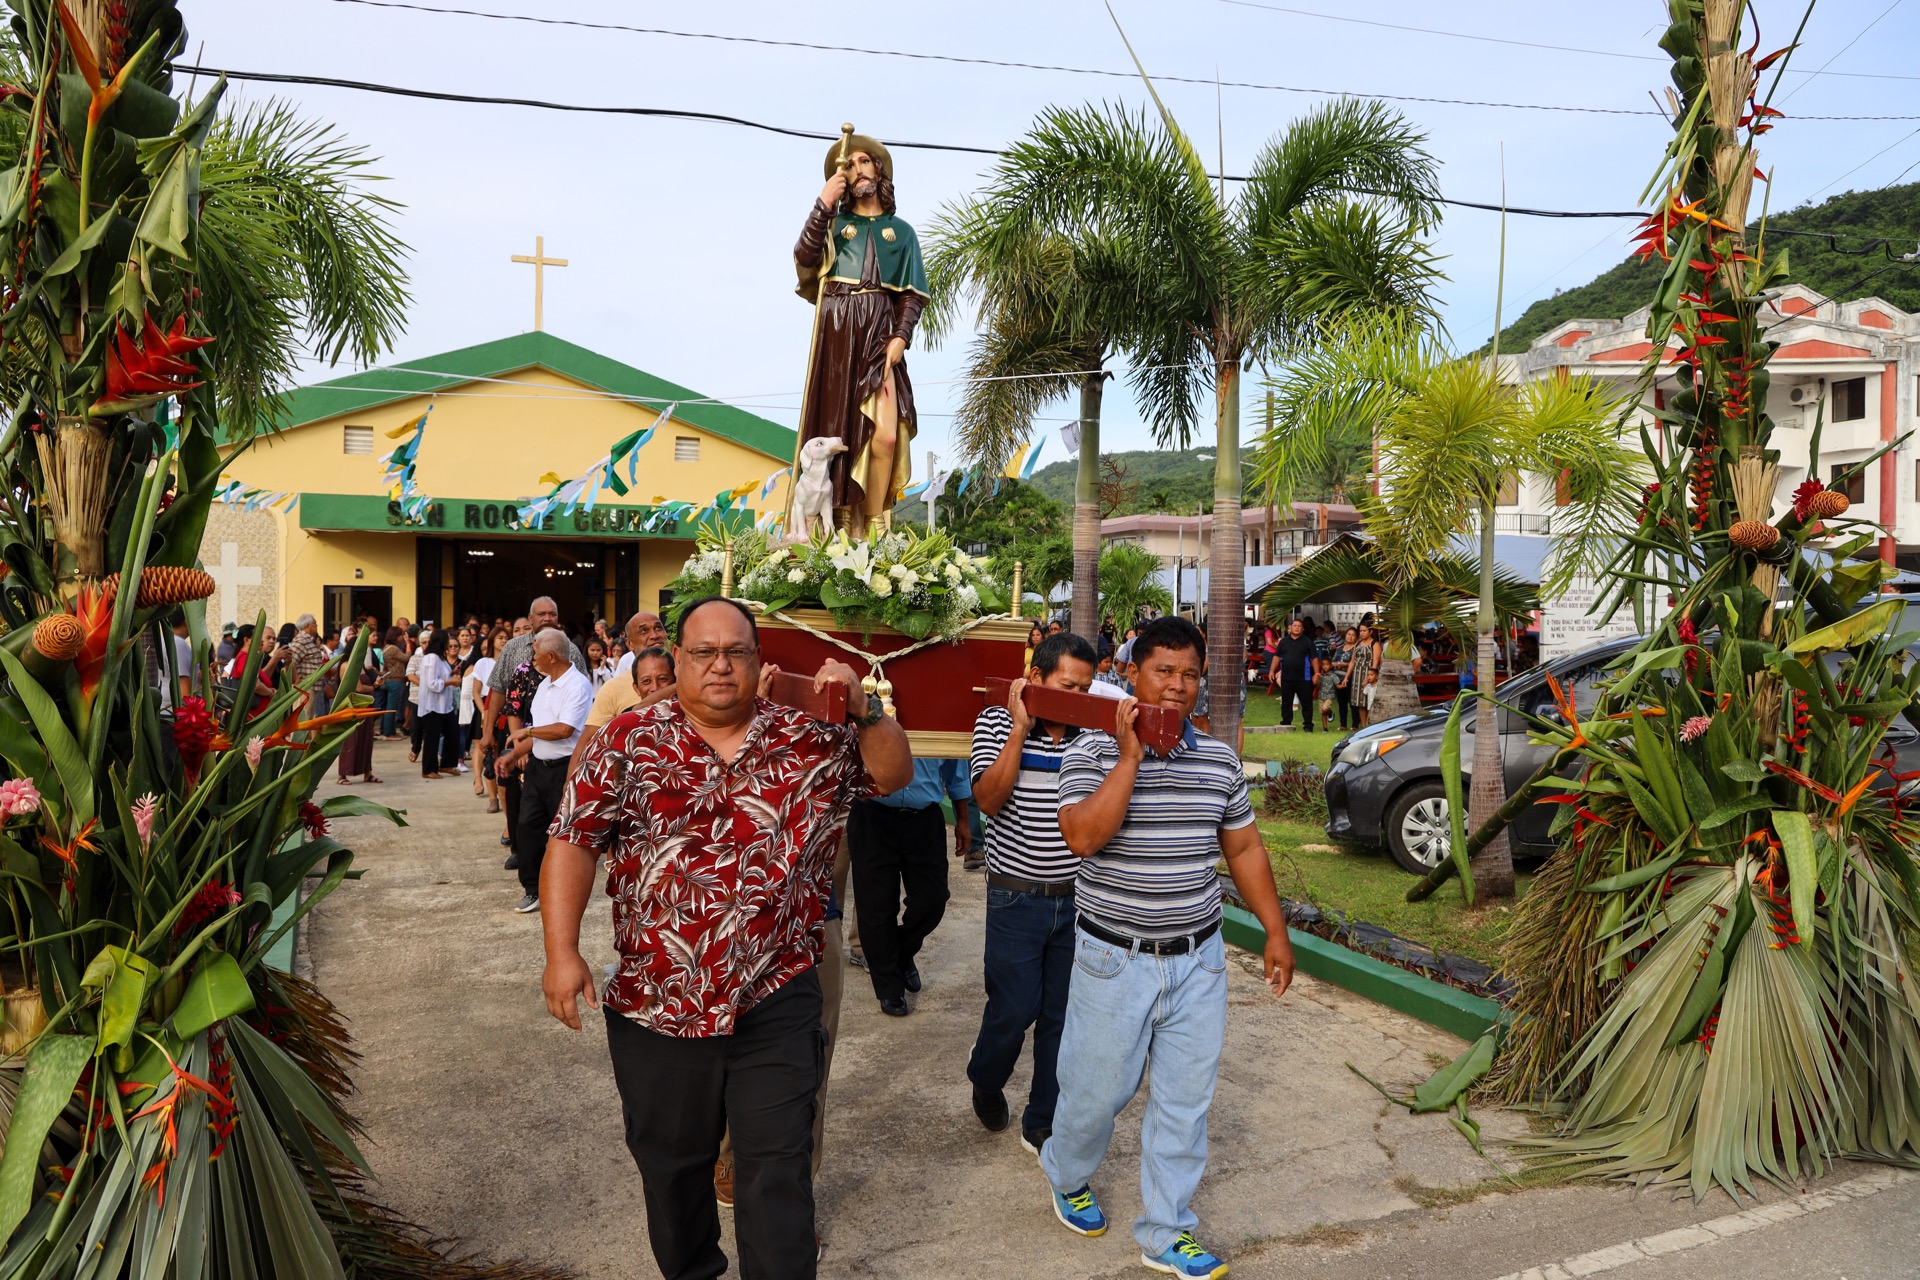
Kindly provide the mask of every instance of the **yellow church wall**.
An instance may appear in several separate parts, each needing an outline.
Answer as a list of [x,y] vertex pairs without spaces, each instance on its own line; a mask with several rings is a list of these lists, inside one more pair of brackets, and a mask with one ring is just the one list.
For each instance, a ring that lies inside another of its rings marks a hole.
[[[758,515],[785,506],[788,481],[784,476],[763,503],[757,485],[787,463],[676,418],[662,421],[654,407],[608,398],[591,387],[539,366],[486,382],[461,383],[435,397],[415,466],[416,491],[431,498],[512,502],[546,494],[552,485],[548,472],[570,480],[607,453],[614,441],[654,425],[655,436],[640,451],[628,494],[601,490],[600,505],[630,507],[677,501],[706,505],[719,492],[752,482],[756,491],[743,502]],[[326,586],[389,587],[395,614],[412,617],[437,603],[417,600],[416,539],[421,534],[466,539],[548,540],[521,532],[468,530],[449,519],[445,528],[362,531],[305,530],[299,507],[289,513],[257,513],[278,522],[280,566],[262,566],[265,606],[280,619],[322,610]],[[402,442],[387,437],[425,411],[430,398],[424,395],[325,417],[262,439],[234,458],[224,477],[260,491],[381,496],[388,492],[380,457]],[[638,566],[637,601],[651,610],[692,549],[691,539],[587,536],[582,539],[636,548]],[[345,453],[345,427],[371,427],[371,454]],[[676,438],[698,439],[698,461],[676,461]],[[612,602],[612,583],[595,604],[603,614]],[[224,549],[208,541],[202,558],[217,557]],[[530,597],[541,584],[528,580]]]
[[[654,408],[600,396],[593,389],[544,369],[531,367],[492,383],[467,383],[437,396],[404,399],[316,421],[262,440],[236,459],[227,474],[247,485],[269,490],[369,494],[387,491],[379,458],[400,443],[386,437],[434,403],[416,464],[415,483],[421,494],[502,500],[541,495],[552,486],[539,478],[549,472],[570,480],[624,436],[657,424],[656,435],[639,452],[635,483],[623,499],[603,490],[605,500],[637,505],[666,501],[708,502],[721,490],[763,479],[786,463],[675,418],[663,423]],[[373,427],[372,455],[344,454],[344,427]],[[698,462],[675,461],[675,440],[680,436],[700,439]],[[763,505],[755,495],[747,500],[758,512],[786,503],[785,477]]]
[[642,608],[652,611],[657,609],[660,592],[679,572],[686,559],[693,554],[694,544],[691,540],[671,539],[645,543],[641,558],[639,600]]
[[[391,587],[394,615],[412,617],[415,611],[416,581],[415,548],[413,536],[354,532],[311,533],[298,527],[297,511],[286,520],[284,545],[287,549],[287,566],[282,578],[281,617],[289,619],[305,612],[320,613],[326,586]],[[365,576],[356,580],[356,569]],[[391,625],[392,616],[382,620]]]

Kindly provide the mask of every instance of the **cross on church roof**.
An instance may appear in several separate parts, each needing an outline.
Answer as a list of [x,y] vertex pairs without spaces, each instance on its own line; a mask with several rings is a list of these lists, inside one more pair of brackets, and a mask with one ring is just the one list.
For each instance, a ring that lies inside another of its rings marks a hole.
[[541,331],[543,327],[543,289],[544,269],[549,266],[564,267],[569,265],[566,259],[548,258],[544,255],[544,236],[536,236],[536,247],[534,255],[512,255],[513,263],[529,264],[534,267],[535,288],[534,293],[534,331]]

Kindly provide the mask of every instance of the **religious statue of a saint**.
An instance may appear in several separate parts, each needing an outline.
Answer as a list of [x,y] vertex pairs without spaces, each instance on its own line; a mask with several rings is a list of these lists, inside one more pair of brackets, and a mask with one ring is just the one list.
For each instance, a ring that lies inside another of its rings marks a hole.
[[852,133],[849,125],[825,159],[826,182],[808,217],[795,248],[799,295],[818,307],[798,437],[799,447],[821,435],[838,439],[848,446],[829,463],[836,523],[857,535],[889,512],[910,478],[909,446],[917,427],[912,391],[903,357],[929,293],[915,229],[896,215],[891,156],[878,140]]

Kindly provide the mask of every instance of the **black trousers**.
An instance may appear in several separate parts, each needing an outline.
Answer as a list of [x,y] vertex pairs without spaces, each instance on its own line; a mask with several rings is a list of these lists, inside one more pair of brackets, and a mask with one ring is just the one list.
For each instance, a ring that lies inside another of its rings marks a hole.
[[1280,685],[1281,725],[1291,725],[1293,716],[1293,701],[1298,697],[1306,731],[1311,732],[1315,727],[1315,709],[1313,699],[1313,681],[1309,679],[1283,678]]
[[664,1036],[612,1011],[606,1015],[610,1055],[621,1098],[627,1145],[641,1174],[651,1248],[664,1280],[714,1280],[726,1267],[712,1175],[723,1133],[730,1130],[735,1172],[735,1226],[742,1280],[811,1280],[816,1274],[814,1199],[811,1172],[812,1128],[825,1047],[819,974],[811,968],[739,1018],[731,1035],[699,1038]]
[[524,892],[539,896],[539,878],[548,836],[548,829],[560,806],[566,778],[567,759],[543,760],[529,756],[523,766],[519,810],[514,831],[514,851],[519,861],[517,873]]
[[1353,705],[1351,688],[1347,685],[1338,685],[1336,689],[1336,709],[1340,728],[1358,727],[1358,709]]
[[419,751],[422,775],[450,770],[458,763],[459,732],[456,711],[424,713],[420,715]]
[[949,896],[944,815],[938,805],[908,811],[868,800],[855,803],[848,827],[851,872],[860,941],[877,998],[885,1000],[905,995],[905,978],[923,943],[941,922]]

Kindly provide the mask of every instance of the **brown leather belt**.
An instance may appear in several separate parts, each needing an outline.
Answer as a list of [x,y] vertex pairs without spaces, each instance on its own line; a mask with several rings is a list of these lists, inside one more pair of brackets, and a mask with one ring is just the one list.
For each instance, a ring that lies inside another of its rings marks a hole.
[[1043,882],[1028,880],[988,871],[985,878],[989,887],[1051,898],[1073,896],[1076,881]]

